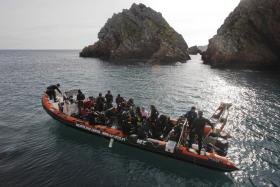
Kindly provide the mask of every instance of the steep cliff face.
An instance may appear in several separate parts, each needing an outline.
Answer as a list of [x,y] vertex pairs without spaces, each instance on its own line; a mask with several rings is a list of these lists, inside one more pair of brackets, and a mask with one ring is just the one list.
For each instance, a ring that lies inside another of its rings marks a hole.
[[259,69],[278,66],[280,65],[280,0],[242,0],[238,6],[226,19],[223,25],[218,29],[217,34],[211,39],[209,41],[208,49],[202,56],[204,62],[215,67],[225,67],[248,68],[255,68]]
[[142,4],[133,4],[130,9],[126,9],[110,18],[98,34],[99,40],[95,43],[84,48],[80,54],[81,57],[95,57],[113,61],[116,60],[127,60],[140,59],[156,63],[169,62],[173,62],[177,61],[184,62],[190,58],[187,51],[188,47],[182,36],[175,31],[164,19],[161,14]]

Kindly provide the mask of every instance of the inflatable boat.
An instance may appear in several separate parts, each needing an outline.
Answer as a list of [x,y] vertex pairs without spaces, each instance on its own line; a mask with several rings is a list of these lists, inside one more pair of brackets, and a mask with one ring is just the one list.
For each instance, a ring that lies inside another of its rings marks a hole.
[[[225,172],[229,172],[233,171],[238,170],[234,163],[224,156],[219,155],[216,151],[209,151],[205,150],[203,154],[199,154],[195,151],[196,147],[188,148],[180,143],[183,133],[181,134],[179,143],[175,141],[169,140],[159,140],[150,138],[142,139],[138,138],[137,134],[126,134],[121,130],[118,129],[114,126],[110,127],[106,125],[102,124],[98,124],[92,125],[86,120],[82,119],[78,117],[74,117],[64,112],[60,107],[60,102],[62,102],[62,97],[56,102],[50,100],[47,94],[42,95],[42,105],[45,110],[51,117],[65,125],[71,127],[85,131],[95,135],[101,136],[110,140],[109,147],[111,147],[114,141],[148,151],[179,160],[189,162],[198,165],[221,171]],[[217,138],[208,139],[211,129],[205,127],[205,137],[204,141],[208,141],[213,144],[217,141]],[[217,109],[216,114],[221,116],[221,113],[227,115],[224,111],[220,113]],[[181,124],[184,128],[186,121],[182,120]],[[214,120],[220,118],[214,115],[212,116]],[[222,127],[218,133],[222,134],[223,123]]]

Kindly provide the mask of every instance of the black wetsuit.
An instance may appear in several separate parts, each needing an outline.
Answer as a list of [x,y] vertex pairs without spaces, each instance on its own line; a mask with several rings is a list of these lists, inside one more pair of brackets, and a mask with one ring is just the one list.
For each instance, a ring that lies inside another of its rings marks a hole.
[[61,93],[60,89],[56,86],[58,85],[50,85],[49,87],[48,85],[46,92],[49,97],[50,100],[54,99],[54,102],[56,102],[56,95],[55,90],[56,90],[60,93]]
[[159,113],[156,109],[153,109],[151,110],[150,121],[155,122],[157,121]]
[[96,101],[97,111],[101,112],[102,111],[104,110],[104,106],[105,98],[101,96],[97,97]]
[[77,96],[77,100],[79,101],[83,101],[85,99],[85,95],[82,93],[78,93]]
[[171,123],[169,118],[168,118],[164,125],[163,130],[163,134],[164,138],[166,138],[171,130],[172,130],[172,126],[173,127]]
[[191,146],[191,144],[192,144],[194,140],[195,134],[198,136],[198,139],[199,155],[202,147],[202,137],[203,139],[205,125],[207,124],[211,126],[212,126],[211,122],[207,119],[203,117],[199,117],[201,118],[196,118],[193,123],[193,130],[190,135],[189,146]]
[[83,104],[84,98],[85,100],[85,95],[81,92],[80,91],[77,95],[78,106],[79,114],[81,114],[81,109],[84,105]]
[[112,94],[107,93],[105,96],[106,100],[106,106],[107,108],[111,108],[113,105],[112,106],[113,101],[113,97]]
[[133,100],[128,100],[127,105],[129,107],[133,107],[134,109],[135,105]]
[[197,113],[194,111],[191,110],[189,111],[183,116],[187,118],[189,126],[189,129],[192,130],[193,128],[193,123],[194,121],[197,117]]
[[92,112],[88,114],[88,120],[90,125],[95,125],[96,123],[97,114],[94,112]]
[[151,114],[149,119],[149,123],[150,129],[152,133],[152,137],[154,138],[158,138],[157,137],[158,132],[157,134],[156,122],[158,118],[159,113],[158,112],[154,107],[151,111]]
[[118,107],[124,100],[124,98],[120,96],[119,95],[116,99],[116,103]]
[[122,130],[125,134],[129,134],[131,129],[131,122],[129,120],[129,116],[128,112],[124,111],[122,114],[121,119],[121,124]]

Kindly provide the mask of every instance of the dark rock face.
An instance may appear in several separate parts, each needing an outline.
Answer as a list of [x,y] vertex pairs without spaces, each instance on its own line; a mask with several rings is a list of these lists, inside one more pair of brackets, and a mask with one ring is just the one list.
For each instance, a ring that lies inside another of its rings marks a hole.
[[206,51],[207,47],[208,46],[195,46],[197,45],[193,46],[189,48],[188,49],[189,54],[194,55],[201,54]]
[[254,68],[259,69],[275,67],[280,65],[280,0],[242,0],[238,6],[227,18],[222,26],[218,29],[217,34],[211,39],[209,41],[208,50],[201,56],[204,62],[215,67],[225,67],[248,68]]
[[201,54],[202,51],[196,46],[193,46],[189,48],[188,49],[189,54],[193,55],[200,54]]
[[129,10],[125,9],[121,13],[115,14],[107,22],[98,34],[99,40],[95,43],[84,48],[80,53],[80,57],[93,57],[105,59],[110,61],[121,60],[128,60],[139,59],[154,63],[177,62],[175,61],[185,62],[190,58],[187,51],[188,47],[182,36],[175,31],[164,19],[161,14],[142,4],[133,4]]

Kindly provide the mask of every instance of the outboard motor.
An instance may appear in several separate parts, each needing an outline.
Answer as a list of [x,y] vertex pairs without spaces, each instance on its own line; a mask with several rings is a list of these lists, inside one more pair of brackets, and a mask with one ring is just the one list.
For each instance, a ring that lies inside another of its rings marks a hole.
[[217,141],[216,141],[214,149],[217,154],[221,156],[225,156],[227,155],[228,147],[228,141],[225,139],[219,137],[218,139],[217,137]]
[[128,137],[128,141],[135,143],[137,142],[138,135],[136,134],[132,134]]
[[215,137],[209,136],[205,141],[206,144],[208,145],[212,145],[213,148],[216,153],[221,156],[225,156],[227,155],[228,147],[229,145],[227,140],[220,137]]

